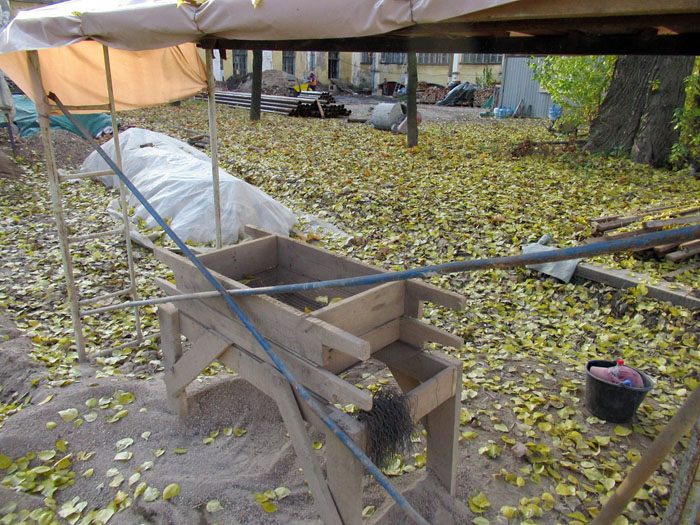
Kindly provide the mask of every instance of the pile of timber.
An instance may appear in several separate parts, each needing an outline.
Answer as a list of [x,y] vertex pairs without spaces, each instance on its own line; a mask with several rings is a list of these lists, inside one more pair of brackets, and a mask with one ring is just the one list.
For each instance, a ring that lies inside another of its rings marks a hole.
[[492,86],[490,87],[485,87],[479,88],[475,91],[474,98],[474,106],[478,107],[482,107],[488,100],[494,92],[494,87]]
[[447,89],[435,86],[431,86],[426,88],[418,98],[420,103],[429,104],[434,104],[439,101],[444,99],[448,91]]
[[[630,237],[671,227],[700,223],[700,207],[692,207],[679,210],[677,205],[666,205],[650,208],[637,210],[628,215],[618,214],[594,218],[589,221],[594,230],[594,234],[601,235],[604,240],[609,240]],[[679,262],[700,254],[700,238],[689,242],[672,244],[660,245],[653,248],[654,253],[658,256],[673,262]],[[616,230],[629,226],[635,227],[634,229],[620,233],[610,233]],[[599,242],[602,237],[594,237],[586,240],[586,243]]]
[[[348,116],[351,112],[342,104],[334,104],[335,100],[329,92],[304,91],[297,97],[292,97],[265,95],[261,95],[261,111],[282,114],[290,116],[325,118],[330,118]],[[216,103],[233,107],[250,108],[252,95],[244,92],[222,92],[216,91],[215,96]],[[195,98],[205,99],[206,95],[202,94]]]

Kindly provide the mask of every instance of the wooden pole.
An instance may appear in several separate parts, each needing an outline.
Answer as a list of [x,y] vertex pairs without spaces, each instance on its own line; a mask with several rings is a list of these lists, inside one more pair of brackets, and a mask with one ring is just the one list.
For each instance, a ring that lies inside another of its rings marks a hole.
[[258,50],[253,50],[253,67],[252,88],[250,108],[250,118],[251,122],[256,122],[260,120],[261,116],[261,112],[260,108],[261,104],[261,96],[262,92],[261,88],[262,80],[262,51]]
[[407,88],[407,144],[409,148],[414,147],[418,145],[418,132],[416,92],[417,86],[417,60],[415,52],[407,52],[408,61],[407,66],[408,71]]
[[[131,239],[131,227],[128,214],[127,195],[127,190],[121,179],[119,183],[120,201],[126,247],[129,278],[129,288],[131,300],[135,302],[139,300],[136,284],[135,271]],[[113,140],[115,151],[115,161],[120,170],[122,167],[122,158],[119,138],[118,125],[111,69],[111,65],[108,47],[103,45],[103,52],[108,95],[113,134]],[[138,307],[134,307],[136,340],[140,345],[143,339],[141,325],[140,312]]]
[[699,510],[693,503],[691,495],[693,486],[697,484],[698,467],[700,464],[700,419],[698,419],[695,424],[686,452],[680,467],[677,472],[675,481],[663,520],[663,525],[670,525],[682,523],[681,518],[685,514],[684,509],[688,509],[688,513],[697,516]]
[[625,510],[628,503],[654,472],[661,464],[667,455],[681,438],[697,421],[700,416],[700,387],[697,387],[691,394],[651,445],[644,456],[639,460],[616,491],[601,510],[597,517],[593,520],[592,525],[608,525]]
[[207,75],[209,132],[213,187],[215,223],[216,247],[221,249],[222,243],[221,211],[220,200],[219,166],[218,157],[218,138],[216,118],[216,111],[215,94],[216,88],[213,70],[213,49],[205,49]]
[[449,63],[448,68],[448,76],[446,85],[447,85],[452,81],[452,77],[454,73],[454,62],[455,54],[451,52],[448,56]]
[[36,105],[42,140],[52,203],[52,208],[57,227],[63,268],[67,289],[67,297],[70,307],[78,355],[81,363],[87,362],[83,332],[79,306],[78,293],[75,283],[68,239],[67,228],[63,211],[60,188],[49,124],[49,106],[46,96],[41,75],[39,58],[37,50],[29,50],[27,54],[30,64],[29,72],[36,95]]

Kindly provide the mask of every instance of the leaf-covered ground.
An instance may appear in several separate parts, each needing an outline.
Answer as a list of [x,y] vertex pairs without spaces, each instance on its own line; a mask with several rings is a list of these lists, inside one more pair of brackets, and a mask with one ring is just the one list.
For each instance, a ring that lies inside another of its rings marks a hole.
[[[623,292],[581,281],[565,285],[523,268],[441,276],[433,282],[467,296],[466,309],[452,313],[428,305],[426,318],[464,338],[465,347],[446,350],[464,362],[458,498],[470,507],[475,523],[576,523],[588,521],[699,381],[698,314],[648,298],[643,287]],[[689,177],[672,179],[669,172],[633,165],[623,158],[592,156],[575,150],[513,157],[512,146],[524,140],[552,140],[540,121],[425,122],[420,129],[420,147],[406,151],[404,137],[337,120],[295,119],[266,114],[260,124],[249,124],[245,111],[219,108],[220,162],[229,172],[256,185],[294,210],[311,213],[347,231],[354,240],[344,245],[322,238],[319,243],[333,250],[392,270],[465,259],[514,254],[547,232],[561,248],[589,236],[588,218],[674,201],[680,207],[698,204],[700,181]],[[46,367],[50,387],[80,381],[48,194],[40,166],[27,164],[21,180],[0,179],[0,248],[3,258],[0,305],[32,339],[32,357]],[[590,359],[621,358],[650,374],[657,384],[631,425],[608,424],[592,417],[584,407],[584,364]],[[125,257],[117,242],[91,241],[79,253],[78,281],[83,289],[110,291],[121,288],[126,275]],[[182,127],[206,133],[206,108],[199,102],[122,114],[123,122],[185,138]],[[73,227],[85,234],[112,223],[103,210],[115,194],[93,183],[64,184]],[[669,458],[639,494],[621,522],[656,523],[666,505],[679,453]],[[160,369],[157,341],[100,358],[98,376],[148,378]],[[128,312],[86,320],[89,348],[102,350],[121,343],[133,330],[133,318]],[[684,266],[623,254],[598,258],[600,264],[639,271],[655,277]],[[151,277],[166,274],[145,251],[136,250],[140,294],[155,295]],[[392,466],[392,473],[410,477],[420,459],[404,458]],[[157,335],[156,308],[143,311],[145,335]],[[0,417],[12,417],[19,405],[4,396]],[[678,277],[684,285],[700,288],[697,270]]]

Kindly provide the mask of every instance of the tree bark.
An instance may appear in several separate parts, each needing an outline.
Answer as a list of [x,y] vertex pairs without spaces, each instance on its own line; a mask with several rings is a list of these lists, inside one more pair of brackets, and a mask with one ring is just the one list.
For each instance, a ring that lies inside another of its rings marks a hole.
[[678,139],[678,132],[672,128],[673,110],[683,106],[685,97],[684,78],[692,72],[694,58],[682,56],[620,56],[617,61],[610,88],[592,125],[587,147],[591,152],[620,152],[628,154],[633,161],[658,167],[665,163],[673,145]]

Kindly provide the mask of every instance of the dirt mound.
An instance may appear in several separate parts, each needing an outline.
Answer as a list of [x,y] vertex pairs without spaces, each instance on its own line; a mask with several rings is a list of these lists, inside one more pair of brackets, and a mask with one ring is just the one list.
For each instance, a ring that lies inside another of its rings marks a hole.
[[[288,96],[289,94],[289,88],[292,84],[289,79],[289,76],[286,72],[277,70],[267,70],[262,72],[262,93],[267,95]],[[249,74],[249,78],[239,86],[237,90],[243,92],[252,92],[252,76]]]

